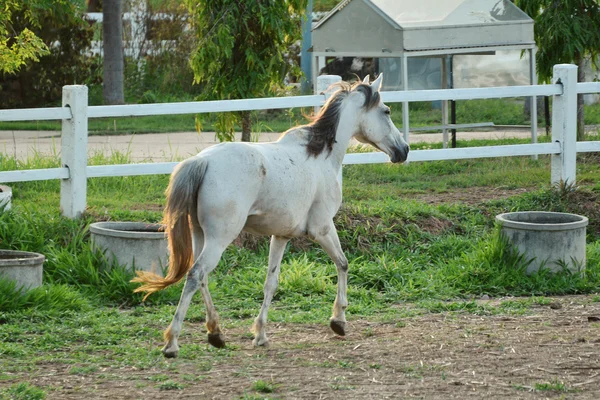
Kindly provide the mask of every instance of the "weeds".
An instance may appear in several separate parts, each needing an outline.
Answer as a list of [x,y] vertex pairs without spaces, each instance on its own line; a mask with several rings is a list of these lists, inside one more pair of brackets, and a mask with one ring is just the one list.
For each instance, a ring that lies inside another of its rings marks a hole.
[[31,385],[27,383],[20,383],[11,386],[6,390],[0,390],[0,397],[5,398],[17,400],[42,400],[46,398],[46,392],[39,388],[35,386]]
[[253,387],[254,390],[261,393],[272,393],[274,392],[276,388],[276,384],[273,383],[273,382],[261,380],[258,380],[254,382]]

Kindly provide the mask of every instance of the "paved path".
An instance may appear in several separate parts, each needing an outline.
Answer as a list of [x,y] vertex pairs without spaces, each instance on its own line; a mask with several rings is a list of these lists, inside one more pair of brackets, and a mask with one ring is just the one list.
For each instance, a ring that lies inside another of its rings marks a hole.
[[[216,143],[214,133],[181,132],[173,133],[97,136],[89,136],[88,141],[88,151],[90,155],[100,152],[108,155],[114,152],[129,154],[130,159],[137,162],[154,162],[178,160],[196,154],[201,150]],[[5,154],[23,160],[36,154],[45,155],[59,155],[61,150],[60,141],[60,132],[48,131],[0,131],[0,154]],[[527,130],[508,130],[497,129],[484,132],[461,132],[457,134],[459,140],[486,139],[519,138],[529,138],[531,133]],[[438,143],[442,141],[442,133],[422,133],[410,135],[410,143],[428,142],[433,143]],[[262,133],[259,141],[275,141],[281,133]]]

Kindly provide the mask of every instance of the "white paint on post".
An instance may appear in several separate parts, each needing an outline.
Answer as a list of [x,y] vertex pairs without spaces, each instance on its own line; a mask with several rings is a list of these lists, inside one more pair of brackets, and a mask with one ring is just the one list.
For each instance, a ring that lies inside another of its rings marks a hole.
[[552,118],[552,140],[559,143],[561,147],[561,153],[552,156],[551,163],[551,184],[557,184],[566,183],[573,186],[576,182],[576,164],[577,144],[576,129],[577,107],[577,66],[566,64],[555,65],[553,71],[553,82],[556,84],[562,84],[563,90],[562,95],[556,95],[553,97]]
[[62,106],[71,108],[72,118],[62,120],[62,131],[61,142],[62,164],[63,168],[69,168],[69,178],[61,180],[61,194],[60,205],[63,216],[70,218],[79,218],[85,210],[86,206],[87,178],[86,169],[87,165],[88,121],[87,111],[88,107],[88,87],[81,85],[71,85],[63,87]]
[[[317,56],[316,59],[316,74],[313,75],[314,85],[314,91],[315,95],[316,95],[320,94],[322,90],[321,91],[319,85],[320,71],[322,71],[326,66],[326,57],[324,56]],[[320,105],[316,105],[314,108],[314,113],[316,116],[320,110]]]
[[[530,98],[531,104],[530,110],[531,126],[531,143],[537,143],[537,126],[538,122],[537,109],[537,98],[535,95]],[[537,78],[535,56],[536,53],[535,48],[529,49],[530,65],[530,85],[538,85]],[[533,155],[531,159],[537,160],[538,159],[537,155]]]
[[318,77],[319,73],[318,64],[318,60],[317,56],[313,53],[311,55],[312,60],[311,61],[312,65],[311,66],[312,70],[312,74],[313,80],[312,79],[313,89],[313,93],[317,93],[317,82],[316,78]]
[[[443,148],[448,148],[448,131],[447,127],[448,123],[448,100],[442,100],[441,106],[442,116],[442,126],[444,127],[442,130]],[[447,57],[443,57],[441,60],[442,64],[441,71],[441,81],[442,89],[448,89],[448,82],[447,61]]]
[[[404,140],[409,144],[409,102],[405,100],[402,102],[403,124],[403,132]],[[402,78],[403,90],[405,93],[408,92],[408,60],[406,56],[402,56]]]

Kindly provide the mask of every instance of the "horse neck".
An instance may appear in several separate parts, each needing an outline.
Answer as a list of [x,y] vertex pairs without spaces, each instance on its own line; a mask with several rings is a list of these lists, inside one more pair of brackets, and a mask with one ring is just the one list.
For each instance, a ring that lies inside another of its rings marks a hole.
[[332,160],[337,169],[341,168],[342,163],[351,139],[357,133],[359,116],[362,112],[352,101],[350,104],[344,105],[342,110],[340,116],[336,131],[336,136],[332,151],[328,158]]

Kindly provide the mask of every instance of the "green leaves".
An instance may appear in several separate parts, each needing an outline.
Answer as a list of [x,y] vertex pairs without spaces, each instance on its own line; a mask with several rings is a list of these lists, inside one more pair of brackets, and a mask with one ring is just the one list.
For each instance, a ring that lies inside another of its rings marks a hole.
[[600,46],[600,7],[597,0],[519,0],[515,3],[524,11],[535,20],[534,33],[538,51],[536,61],[540,81],[548,82],[552,76],[552,69],[555,64],[577,62],[585,56],[590,55],[594,61],[597,57]]
[[67,84],[80,83],[90,80],[92,61],[85,52],[92,38],[92,32],[88,22],[83,19],[83,0],[0,0],[0,77],[2,81],[3,95],[0,99],[0,107],[7,108],[33,107],[48,104],[60,99],[62,86]]
[[[0,73],[14,74],[29,61],[38,62],[40,57],[50,54],[49,48],[27,25],[31,28],[41,28],[43,18],[51,17],[65,22],[69,21],[81,20],[81,8],[84,2],[68,0],[26,0],[22,1],[16,0],[0,0]],[[20,15],[26,22],[26,27],[21,29],[18,25],[13,23]]]
[[[22,5],[16,2],[3,0],[0,9],[0,72],[10,74],[17,72],[28,60],[39,61],[39,57],[50,53],[48,48],[39,37],[26,27],[21,32],[15,33],[11,21],[13,11],[17,11],[21,9]],[[34,25],[38,23],[30,13],[25,16]]]
[[[282,56],[289,51],[289,46],[301,38],[301,20],[306,7],[306,0],[283,1],[251,0],[186,0],[199,43],[190,60],[196,83],[203,85],[201,100],[237,99],[263,97],[270,95],[284,86],[284,75],[289,72],[298,75],[299,67],[290,63]],[[240,119],[240,114],[228,113],[220,116],[215,126],[219,140],[231,140],[233,136],[233,126]]]

